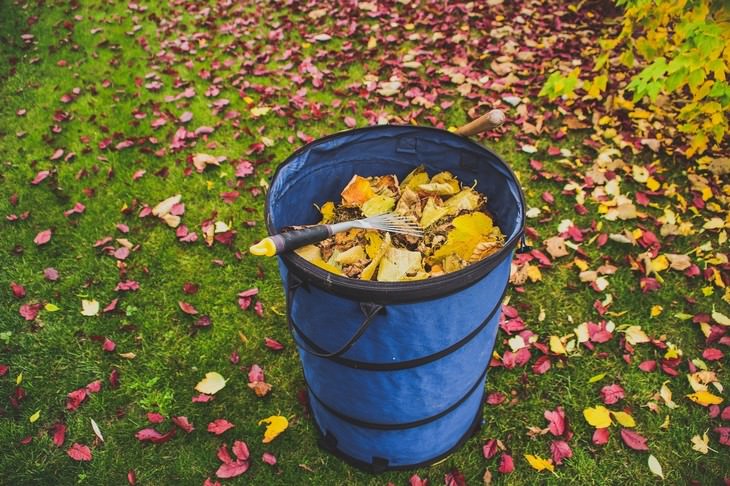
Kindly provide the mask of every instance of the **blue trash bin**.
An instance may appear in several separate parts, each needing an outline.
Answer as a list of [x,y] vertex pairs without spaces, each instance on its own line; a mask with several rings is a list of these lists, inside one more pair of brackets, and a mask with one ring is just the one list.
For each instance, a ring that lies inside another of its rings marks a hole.
[[481,425],[485,380],[498,327],[502,299],[507,288],[512,252],[521,240],[524,246],[524,197],[512,170],[495,153],[468,139],[443,130],[425,127],[397,126],[377,126],[341,132],[315,141],[299,149],[281,164],[274,175],[266,200],[266,225],[271,235],[286,226],[316,223],[321,217],[314,204],[340,200],[339,194],[355,173],[364,177],[395,174],[401,179],[420,164],[432,175],[447,169],[466,185],[476,180],[476,189],[488,197],[487,207],[507,239],[503,248],[486,259],[453,273],[420,281],[402,282],[363,281],[339,276],[316,267],[292,252],[279,256],[279,267],[287,298],[287,320],[299,353],[314,420],[320,434],[319,445],[358,467],[373,472],[420,467],[440,460],[461,446]]

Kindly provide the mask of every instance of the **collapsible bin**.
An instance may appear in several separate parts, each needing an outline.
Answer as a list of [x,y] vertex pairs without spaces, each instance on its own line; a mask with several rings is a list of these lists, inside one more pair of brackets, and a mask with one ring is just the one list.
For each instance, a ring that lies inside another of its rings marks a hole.
[[405,282],[362,281],[335,275],[313,265],[292,252],[279,255],[279,267],[287,298],[287,319],[300,355],[314,420],[320,433],[319,445],[358,467],[375,472],[391,469],[406,469],[434,463],[457,449],[481,424],[485,380],[498,326],[502,298],[507,287],[512,253],[524,233],[524,199],[518,183],[511,169],[493,152],[466,138],[435,128],[400,126],[378,126],[337,133],[304,146],[283,162],[275,173],[266,199],[266,224],[271,235],[286,226],[316,223],[321,218],[314,204],[340,200],[340,193],[355,173],[364,177],[395,174],[401,179],[418,165],[424,165],[429,175],[448,170],[466,185],[476,182],[476,189],[488,197],[488,209],[506,237],[505,247],[484,260],[456,272],[424,280]]

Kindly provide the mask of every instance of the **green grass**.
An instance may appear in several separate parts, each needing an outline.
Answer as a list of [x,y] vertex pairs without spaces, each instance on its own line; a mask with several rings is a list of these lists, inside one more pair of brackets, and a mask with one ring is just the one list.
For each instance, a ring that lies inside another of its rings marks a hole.
[[[286,328],[284,298],[275,261],[254,259],[244,251],[264,235],[263,196],[250,194],[299,145],[298,130],[316,138],[345,128],[343,116],[352,116],[365,126],[365,109],[402,116],[410,110],[383,102],[373,94],[364,100],[348,87],[370,73],[387,80],[393,68],[382,63],[388,45],[353,56],[354,61],[339,66],[335,60],[345,52],[342,39],[301,47],[306,38],[320,31],[305,13],[247,6],[234,13],[218,12],[205,22],[178,7],[151,3],[145,12],[130,12],[124,2],[84,2],[79,8],[58,0],[40,7],[11,3],[0,4],[0,323],[0,363],[11,367],[0,380],[0,397],[11,396],[19,373],[27,396],[18,409],[0,399],[0,470],[8,484],[124,484],[128,470],[134,470],[139,484],[201,484],[220,465],[215,453],[221,442],[247,441],[254,461],[250,471],[229,484],[406,485],[413,471],[370,476],[317,449],[315,428],[295,398],[304,385],[296,350]],[[730,473],[730,455],[710,431],[712,449],[706,457],[691,449],[691,437],[719,425],[703,408],[687,401],[686,365],[669,384],[679,408],[669,411],[655,395],[668,375],[640,372],[635,365],[645,359],[660,359],[663,353],[646,344],[638,346],[631,365],[624,363],[617,337],[591,351],[581,348],[542,376],[531,373],[532,360],[525,368],[491,370],[486,390],[506,393],[509,403],[485,408],[482,430],[444,462],[414,472],[438,485],[452,468],[461,470],[469,484],[480,484],[485,468],[493,472],[495,484],[653,484],[659,482],[646,465],[647,455],[624,447],[614,426],[607,446],[591,445],[592,429],[583,418],[582,409],[599,404],[601,386],[617,382],[626,389],[626,399],[609,409],[630,411],[664,470],[667,484],[715,484]],[[663,336],[683,350],[685,358],[700,358],[705,340],[698,326],[673,315],[727,309],[720,287],[708,298],[701,291],[709,283],[667,270],[663,287],[656,293],[640,294],[638,273],[630,270],[625,255],[637,256],[642,250],[610,241],[604,248],[583,244],[592,269],[605,259],[620,268],[602,295],[582,284],[569,256],[542,270],[542,280],[510,293],[510,301],[542,343],[552,335],[565,336],[583,321],[599,321],[592,302],[612,293],[611,319],[618,325],[637,324],[653,337]],[[514,132],[487,144],[504,156],[520,175],[530,208],[546,206],[539,196],[547,189],[557,198],[546,221],[527,220],[544,239],[556,234],[561,219],[569,218],[582,229],[601,219],[592,201],[587,216],[576,215],[571,196],[560,196],[564,184],[531,178],[530,158],[540,158],[548,169],[576,181],[580,175],[541,153],[531,156],[522,152]],[[229,222],[238,233],[233,246],[178,243],[173,230],[153,217],[137,218],[140,208],[179,193],[186,207],[183,223],[200,234],[200,223],[208,218]],[[528,427],[545,427],[543,412],[562,405],[574,435],[570,442],[574,455],[553,474],[531,470],[522,456],[526,453],[549,458],[550,434],[529,438]],[[162,44],[248,16],[256,23],[243,39],[217,32],[194,55],[164,47],[177,58],[172,66],[158,65]],[[188,155],[199,152],[255,161],[256,173],[237,188],[242,196],[232,205],[223,204],[218,194],[233,189],[235,168],[229,164],[185,175]],[[162,444],[141,444],[133,435],[147,425],[146,412],[188,417],[197,429]],[[92,245],[104,236],[127,239],[139,247],[125,262],[126,278],[140,282],[139,292],[115,292],[121,271],[114,259]],[[188,128],[215,126],[210,138],[175,154],[167,148],[183,111],[194,113]],[[308,55],[324,74],[324,88],[293,84],[282,69]],[[471,100],[451,96],[457,103],[443,111],[436,105],[415,119],[426,126],[431,114],[448,126],[465,123]],[[213,369],[230,381],[209,404],[191,404],[195,383]],[[484,460],[480,448],[488,438],[501,438],[515,459],[515,473],[499,475],[497,459]],[[291,418],[290,428],[270,445],[261,444],[260,419],[277,413]],[[716,232],[662,240],[662,251],[681,254],[711,240],[718,248]],[[263,366],[274,391],[260,399],[246,386],[246,367],[256,362]],[[66,394],[100,378],[104,387],[74,412],[65,411]],[[119,296],[119,312],[90,318],[80,315],[81,299],[97,299],[103,306]],[[265,317],[238,309],[236,293],[257,286]],[[232,58],[233,66],[219,69],[221,92],[216,98],[203,96],[210,84],[197,73]],[[21,302],[53,303],[61,310],[44,312],[31,324],[17,314]],[[686,165],[679,159],[665,158],[661,162],[686,196]],[[177,302],[183,299],[211,318],[211,328],[195,329],[193,318],[180,312]],[[268,53],[266,77],[239,73],[244,61],[254,59],[258,52]],[[73,441],[91,445],[94,456],[90,463],[73,462],[65,453]],[[158,140],[120,151],[98,149],[100,141],[112,137],[113,143],[155,136]],[[246,95],[257,105],[282,106],[283,115],[271,112],[256,120],[249,116]],[[59,420],[69,427],[64,447],[55,448],[47,431]],[[280,42],[266,41],[275,19],[296,25]],[[204,429],[215,418],[228,418],[236,427],[219,438]],[[260,154],[246,155],[260,128],[275,143]],[[595,154],[579,146],[585,132],[561,143],[589,163]],[[636,228],[639,221],[604,222],[604,233]],[[165,86],[157,93],[144,88],[146,74],[157,73]],[[290,107],[290,95],[306,86],[307,107]],[[36,233],[52,227],[52,242],[40,247],[32,243]],[[165,96],[178,94],[186,87],[195,87],[195,98],[164,102]],[[117,353],[103,353],[97,336],[111,337],[117,343]],[[436,85],[444,82],[424,66],[412,74]],[[11,295],[9,282],[20,282],[28,292],[22,302]],[[263,346],[265,336],[284,342],[285,351],[273,352]],[[347,39],[362,51],[371,33],[359,32]],[[53,170],[53,175],[36,187],[29,184],[39,170]],[[68,161],[48,159],[57,147],[77,155]],[[213,114],[210,103],[225,97],[231,102],[219,115]],[[286,49],[302,47],[303,54],[292,61],[279,59]],[[55,267],[62,277],[55,283],[42,278],[44,268]],[[279,463],[272,468],[259,460],[265,450],[276,455]],[[98,422],[106,441],[95,442],[89,419]],[[120,373],[120,388],[110,389],[107,378],[114,368]],[[59,98],[77,87],[82,91],[72,103],[62,104]],[[83,215],[62,216],[78,201],[87,207]],[[149,127],[160,112],[171,119],[157,131]],[[185,295],[181,288],[186,281],[200,285],[197,295]],[[405,40],[392,50],[403,55],[418,43]],[[710,212],[683,215],[699,227]],[[726,387],[725,361],[711,364]],[[9,222],[4,216],[31,211],[28,220]],[[230,109],[242,114],[235,124],[221,116]],[[54,123],[53,113],[67,111],[70,121]],[[652,304],[665,307],[660,317],[648,317]],[[167,30],[163,21],[178,17],[181,26]],[[506,335],[499,335],[496,352],[507,350]],[[35,43],[26,46],[19,36],[32,32]],[[645,403],[659,402],[660,413],[650,412]],[[234,350],[242,357],[238,366],[228,360]],[[129,225],[129,235],[118,232],[116,223]],[[376,20],[360,16],[360,25],[375,25]],[[607,376],[596,384],[587,381],[602,372]],[[131,181],[139,168],[147,171],[139,181]],[[645,210],[655,217],[662,214],[660,207]],[[30,424],[29,417],[39,409],[41,418]],[[18,206],[9,204],[11,194],[18,194]],[[138,41],[143,36],[150,46],[146,52]],[[147,115],[139,121],[132,118],[135,110]],[[32,14],[39,18],[30,28],[26,21]],[[624,182],[625,194],[639,186]],[[123,359],[118,353],[134,353],[134,359]],[[659,428],[669,415],[669,429]]]

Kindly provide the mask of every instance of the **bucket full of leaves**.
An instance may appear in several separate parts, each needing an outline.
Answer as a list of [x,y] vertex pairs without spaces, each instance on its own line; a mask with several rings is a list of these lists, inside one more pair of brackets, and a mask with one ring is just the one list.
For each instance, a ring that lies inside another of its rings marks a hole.
[[[279,270],[287,297],[287,320],[300,355],[313,418],[320,435],[319,446],[368,471],[412,468],[436,462],[460,446],[481,425],[485,380],[499,321],[502,299],[508,284],[512,254],[524,235],[525,202],[515,175],[499,156],[464,136],[435,128],[385,125],[345,131],[311,142],[288,157],[274,174],[266,200],[266,225],[271,236],[307,224],[335,224],[381,212],[406,213],[422,227],[422,237],[352,229],[299,247],[298,251],[278,251]],[[327,265],[335,251],[352,254]]]

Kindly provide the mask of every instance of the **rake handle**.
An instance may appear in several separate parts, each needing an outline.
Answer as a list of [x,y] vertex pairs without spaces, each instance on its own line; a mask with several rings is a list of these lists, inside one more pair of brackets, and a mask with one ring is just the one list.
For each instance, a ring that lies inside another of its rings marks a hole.
[[506,119],[506,117],[503,111],[498,109],[494,109],[482,116],[458,128],[455,132],[456,134],[468,137],[469,136],[475,135],[484,131],[496,128],[503,124]]
[[260,256],[272,256],[294,250],[303,246],[321,241],[332,235],[332,229],[327,225],[320,224],[311,226],[301,229],[284,232],[265,238],[255,245],[250,248],[251,253]]

